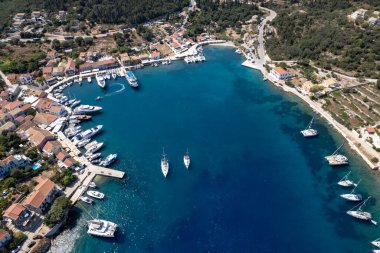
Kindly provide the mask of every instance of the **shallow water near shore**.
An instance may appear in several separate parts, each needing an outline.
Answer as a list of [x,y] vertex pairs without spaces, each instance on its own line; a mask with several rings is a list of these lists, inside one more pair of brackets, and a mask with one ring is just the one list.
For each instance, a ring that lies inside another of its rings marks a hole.
[[[204,52],[208,62],[201,64],[187,64],[179,62],[157,68],[147,68],[135,72],[142,87],[138,90],[131,89],[123,78],[107,82],[107,90],[101,90],[95,83],[72,86],[64,92],[79,99],[83,104],[102,105],[103,112],[84,124],[83,129],[102,123],[105,130],[95,139],[106,142],[102,154],[117,153],[119,157],[113,168],[126,171],[125,179],[96,178],[100,191],[106,194],[106,198],[92,206],[79,203],[68,229],[55,239],[51,252],[283,252],[368,252],[372,249],[370,241],[380,236],[378,227],[350,217],[344,213],[355,205],[340,198],[339,194],[349,191],[338,187],[336,182],[351,169],[354,180],[363,179],[357,192],[374,197],[364,209],[374,213],[375,220],[380,220],[378,200],[380,196],[377,186],[379,182],[375,175],[345,144],[342,152],[350,158],[350,166],[337,169],[327,165],[323,157],[333,152],[345,140],[298,99],[263,81],[260,72],[241,67],[242,58],[229,48],[207,47]],[[97,217],[119,223],[119,228],[115,239],[98,239],[86,234],[86,220]],[[315,126],[320,132],[319,138],[305,139],[298,132],[307,125],[312,116],[316,117]],[[163,177],[160,167],[162,147],[168,155],[170,168],[167,180]],[[188,147],[192,161],[190,169],[186,170],[183,164],[183,157]],[[96,96],[102,96],[102,100],[96,101]]]

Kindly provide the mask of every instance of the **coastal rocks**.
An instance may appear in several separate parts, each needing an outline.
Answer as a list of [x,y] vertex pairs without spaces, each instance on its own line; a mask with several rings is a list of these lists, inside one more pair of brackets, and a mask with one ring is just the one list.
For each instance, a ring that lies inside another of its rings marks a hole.
[[49,251],[51,244],[51,239],[45,238],[42,239],[38,241],[36,246],[29,252],[31,253],[47,253]]

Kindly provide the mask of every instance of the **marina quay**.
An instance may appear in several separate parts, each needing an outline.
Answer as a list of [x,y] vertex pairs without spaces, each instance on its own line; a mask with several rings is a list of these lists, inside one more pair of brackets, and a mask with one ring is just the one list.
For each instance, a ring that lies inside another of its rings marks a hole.
[[89,253],[106,252],[125,253],[212,252],[235,253],[246,252],[317,253],[326,252],[339,253],[380,252],[380,88],[380,0],[324,0],[302,1],[127,0],[65,1],[0,1],[0,105],[0,253]]

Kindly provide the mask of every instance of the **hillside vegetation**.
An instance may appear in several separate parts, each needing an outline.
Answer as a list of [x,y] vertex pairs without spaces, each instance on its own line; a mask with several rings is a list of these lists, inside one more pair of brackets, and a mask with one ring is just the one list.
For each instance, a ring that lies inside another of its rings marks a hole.
[[4,0],[0,2],[0,28],[3,28],[6,23],[12,22],[11,17],[18,12],[30,12],[37,9],[44,9],[48,12],[55,12],[61,10],[68,10],[72,17],[82,20],[86,19],[92,22],[105,23],[123,23],[131,25],[142,23],[158,17],[164,16],[180,10],[189,5],[189,0],[102,0],[31,0],[27,1],[21,0]]
[[376,0],[365,0],[361,1],[345,0],[303,0],[299,1],[290,1],[284,4],[267,4],[267,6],[276,10],[278,15],[272,24],[275,28],[276,34],[267,40],[267,51],[273,60],[296,60],[305,59],[313,61],[316,65],[328,69],[335,69],[355,75],[376,78],[380,78],[380,25],[369,25],[366,19],[361,19],[355,21],[349,20],[348,15],[360,8],[367,9],[369,15],[380,10],[380,1]]

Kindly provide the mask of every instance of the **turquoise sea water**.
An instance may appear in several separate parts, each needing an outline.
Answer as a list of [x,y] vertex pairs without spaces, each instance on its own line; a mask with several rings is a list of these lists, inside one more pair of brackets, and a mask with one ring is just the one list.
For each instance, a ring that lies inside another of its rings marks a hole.
[[[360,159],[345,145],[342,151],[350,158],[350,166],[338,169],[329,167],[322,157],[333,152],[345,140],[338,135],[321,119],[297,99],[263,81],[259,72],[241,67],[242,58],[229,48],[207,47],[205,51],[207,63],[189,65],[179,62],[157,68],[148,68],[134,72],[141,84],[140,90],[132,90],[122,78],[108,82],[106,91],[93,84],[74,85],[65,91],[86,104],[101,105],[104,111],[85,124],[84,129],[99,124],[104,124],[104,132],[95,139],[106,142],[103,154],[116,153],[120,156],[113,167],[125,171],[127,176],[122,180],[103,178],[97,179],[98,189],[106,194],[106,199],[98,202],[93,206],[78,204],[79,208],[73,213],[70,227],[54,241],[53,252],[237,252],[371,252],[370,241],[380,236],[380,231],[376,226],[353,219],[344,213],[355,205],[343,200],[338,195],[348,191],[337,186],[336,182],[351,169],[355,180],[363,179],[358,191],[365,196],[374,196],[365,209],[374,212],[374,218],[380,220],[378,200],[380,196],[378,188],[379,181]],[[85,221],[90,219],[90,215],[117,222],[120,228],[115,239],[98,239],[86,234]],[[320,131],[320,137],[313,139],[302,139],[299,131],[307,125],[312,116],[316,117],[315,127]],[[159,166],[163,146],[168,155],[170,166],[168,178],[163,177]],[[183,164],[183,157],[187,147],[191,153],[191,168],[187,171]],[[95,101],[96,96],[103,96],[103,100]]]

